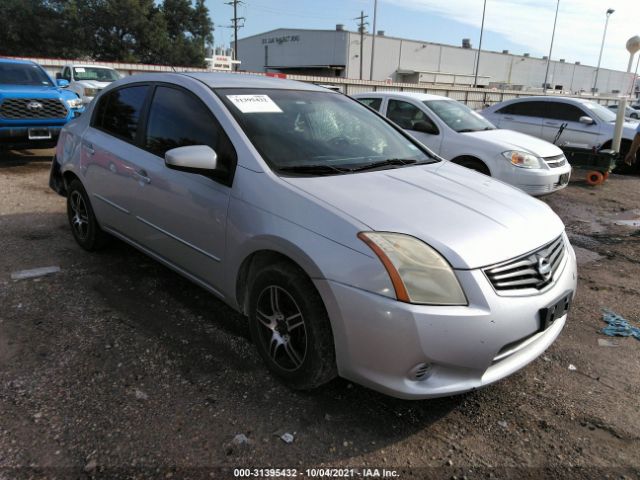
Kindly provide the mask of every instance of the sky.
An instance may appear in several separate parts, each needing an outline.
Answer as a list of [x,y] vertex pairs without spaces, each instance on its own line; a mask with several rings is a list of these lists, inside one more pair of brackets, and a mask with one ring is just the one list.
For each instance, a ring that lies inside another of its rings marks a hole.
[[[640,33],[640,0],[560,0],[556,31],[551,58],[591,65],[597,65],[608,7],[616,10],[609,19],[601,67],[625,71],[630,57],[625,45],[629,38]],[[473,48],[478,48],[484,0],[378,0],[377,30],[385,30],[385,35],[460,46],[462,38],[470,38]],[[238,8],[238,15],[245,17],[244,28],[239,29],[239,38],[279,28],[333,29],[338,22],[344,24],[347,30],[357,31],[356,18],[363,10],[370,23],[368,29],[372,30],[374,0],[245,0]],[[548,56],[557,0],[487,0],[482,49],[497,51],[506,49],[515,54],[529,53],[537,57]],[[233,32],[231,28],[232,6],[225,4],[230,0],[206,0],[215,26],[215,44],[228,46],[233,39]],[[636,68],[635,59],[632,70]]]

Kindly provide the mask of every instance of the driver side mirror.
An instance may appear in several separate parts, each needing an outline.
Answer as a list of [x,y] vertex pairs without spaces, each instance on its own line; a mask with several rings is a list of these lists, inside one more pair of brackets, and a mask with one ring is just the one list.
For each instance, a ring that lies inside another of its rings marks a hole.
[[434,135],[439,133],[437,128],[432,124],[428,122],[424,121],[419,121],[414,124],[412,130],[414,130],[423,133],[430,134],[434,134]]
[[168,168],[193,173],[210,173],[217,169],[217,154],[212,148],[206,145],[191,145],[172,149],[165,152],[165,163]]
[[595,122],[591,117],[587,116],[582,116],[579,118],[579,122],[584,124],[587,125],[591,125],[595,123]]
[[67,80],[63,79],[57,79],[56,82],[57,86],[63,88],[65,88],[69,86],[69,82]]

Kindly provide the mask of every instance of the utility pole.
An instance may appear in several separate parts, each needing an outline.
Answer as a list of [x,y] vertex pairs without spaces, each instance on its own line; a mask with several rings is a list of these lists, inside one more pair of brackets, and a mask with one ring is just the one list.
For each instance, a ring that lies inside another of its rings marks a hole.
[[[233,15],[231,28],[235,29],[234,30],[234,35],[233,60],[238,60],[238,29],[243,27],[245,24],[239,25],[239,21],[243,21],[246,19],[243,17],[237,17],[237,8],[238,4],[243,4],[242,0],[232,0],[225,4],[233,6]],[[237,70],[239,64],[235,63],[233,65],[234,70]]]
[[359,79],[362,80],[363,78],[363,48],[364,38],[365,26],[369,24],[364,20],[369,17],[365,15],[361,10],[361,15],[354,20],[360,20],[358,27],[360,35],[360,72]]
[[376,29],[377,7],[377,0],[374,0],[373,26],[373,31],[371,52],[370,69],[370,76],[369,80],[373,80],[374,58],[375,47],[376,35],[377,34]]
[[610,8],[606,10],[606,18],[603,36],[599,55],[597,68],[596,69],[594,84],[592,88],[592,94],[596,94],[597,86],[598,76],[600,68],[603,50],[605,42],[608,24],[609,19],[610,15],[616,11]]

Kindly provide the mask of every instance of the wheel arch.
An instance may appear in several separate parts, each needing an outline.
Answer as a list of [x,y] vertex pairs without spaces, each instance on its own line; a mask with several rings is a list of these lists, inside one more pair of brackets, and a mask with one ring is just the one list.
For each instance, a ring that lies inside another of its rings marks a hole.
[[280,238],[262,237],[253,240],[250,246],[244,249],[242,254],[238,256],[239,260],[233,290],[237,308],[242,314],[247,314],[248,290],[252,276],[260,269],[267,265],[277,263],[287,263],[299,270],[312,280],[324,277],[318,265],[302,250],[291,242]]
[[452,159],[451,162],[459,165],[465,161],[472,161],[477,162],[484,166],[492,177],[493,173],[490,166],[483,160],[476,156],[468,154],[462,154]]

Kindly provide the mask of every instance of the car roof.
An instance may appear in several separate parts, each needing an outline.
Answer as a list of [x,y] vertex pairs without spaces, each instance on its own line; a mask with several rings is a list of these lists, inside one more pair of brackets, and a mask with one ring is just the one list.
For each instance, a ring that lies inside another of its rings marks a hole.
[[10,58],[1,58],[0,56],[0,63],[4,63],[23,64],[36,65],[38,64],[34,62],[29,60],[16,59]]
[[213,88],[259,88],[272,89],[305,90],[331,93],[331,90],[311,84],[274,77],[260,75],[240,73],[214,72],[187,72],[183,73],[175,73],[170,75],[188,76],[198,80]]
[[114,68],[106,66],[101,65],[89,64],[83,64],[69,63],[71,64],[66,64],[65,67],[71,67],[75,68],[79,67],[84,68],[100,68],[114,70]]
[[353,97],[357,98],[375,96],[393,96],[406,98],[413,99],[421,101],[440,100],[454,100],[449,97],[437,95],[421,93],[417,92],[388,92],[371,92],[354,94]]

